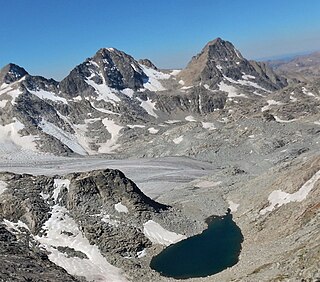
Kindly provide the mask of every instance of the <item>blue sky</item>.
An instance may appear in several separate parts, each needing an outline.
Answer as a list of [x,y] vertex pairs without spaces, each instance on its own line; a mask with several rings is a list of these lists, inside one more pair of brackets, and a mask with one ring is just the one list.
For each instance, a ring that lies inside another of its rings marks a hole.
[[101,47],[114,47],[130,54],[136,58],[149,58],[158,66],[164,68],[180,68],[185,66],[192,56],[198,53],[207,42],[217,37],[231,41],[248,59],[254,59],[315,50],[320,50],[320,0],[314,0],[254,0],[116,0],[14,0],[0,0],[0,66],[13,62],[22,66],[32,74],[60,79],[67,75],[73,67],[92,55]]

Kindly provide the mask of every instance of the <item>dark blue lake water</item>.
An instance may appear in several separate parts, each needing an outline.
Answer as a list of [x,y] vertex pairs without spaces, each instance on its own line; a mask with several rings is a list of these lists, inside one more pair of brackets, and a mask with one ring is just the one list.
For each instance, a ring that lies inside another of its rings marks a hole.
[[178,279],[183,279],[195,277],[203,277],[212,275],[236,264],[241,250],[241,244],[243,241],[243,236],[240,229],[232,219],[232,216],[229,211],[225,216],[219,217],[214,216],[207,219],[208,228],[198,235],[186,239],[168,247],[151,260],[150,267],[160,273],[161,275]]

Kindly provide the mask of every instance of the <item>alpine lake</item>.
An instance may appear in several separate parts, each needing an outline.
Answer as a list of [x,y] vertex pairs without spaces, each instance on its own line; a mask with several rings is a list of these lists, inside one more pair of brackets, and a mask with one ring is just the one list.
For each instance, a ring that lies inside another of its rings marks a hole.
[[243,241],[243,236],[240,229],[232,219],[231,211],[229,209],[225,216],[211,216],[206,221],[208,228],[201,233],[169,246],[151,260],[150,267],[158,272],[163,276],[170,277],[177,279],[183,279],[209,276],[215,274],[235,265],[238,262],[241,249],[241,244]]

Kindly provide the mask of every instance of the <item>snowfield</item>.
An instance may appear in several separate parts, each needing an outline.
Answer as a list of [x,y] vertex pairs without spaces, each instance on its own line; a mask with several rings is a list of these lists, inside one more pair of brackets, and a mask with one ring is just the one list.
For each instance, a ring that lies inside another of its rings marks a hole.
[[185,239],[186,239],[186,236],[169,231],[165,229],[159,224],[153,221],[154,220],[150,220],[145,223],[144,224],[144,228],[143,232],[148,239],[153,243],[169,246],[171,244],[173,244]]
[[291,202],[300,202],[306,199],[306,198],[309,193],[313,188],[315,184],[320,178],[320,170],[314,174],[297,192],[291,194],[284,192],[280,190],[276,190],[271,193],[268,198],[270,205],[260,211],[260,214],[263,215],[274,210],[276,208],[280,207],[285,204],[287,204]]
[[[91,245],[86,237],[84,237],[77,224],[68,214],[67,209],[58,205],[54,205],[51,212],[52,213],[51,217],[47,220],[43,226],[43,228],[46,232],[46,234],[42,236],[35,236],[35,239],[39,241],[46,250],[50,253],[48,257],[52,262],[66,270],[70,275],[84,276],[88,281],[121,282],[128,280],[121,274],[121,270],[109,264],[100,252],[96,245]],[[81,252],[87,256],[87,259],[84,259],[76,257],[69,257],[55,248],[59,246],[68,247]],[[71,236],[67,235],[66,232],[70,232]]]

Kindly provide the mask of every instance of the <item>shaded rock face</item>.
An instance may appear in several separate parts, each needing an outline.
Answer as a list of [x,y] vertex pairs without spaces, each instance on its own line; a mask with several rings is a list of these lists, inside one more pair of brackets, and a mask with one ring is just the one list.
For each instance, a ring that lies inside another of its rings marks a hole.
[[3,83],[9,84],[14,82],[20,79],[26,75],[28,74],[25,69],[17,65],[10,63],[1,69],[0,74],[0,81],[1,85]]
[[153,69],[155,70],[159,70],[158,69],[149,59],[140,59],[138,62],[143,65]]
[[84,96],[85,93],[92,94],[92,87],[85,82],[90,77],[95,83],[99,85],[103,84],[115,89],[120,90],[127,88],[136,90],[143,87],[143,81],[147,78],[137,62],[129,55],[123,52],[113,48],[102,48],[93,57],[88,59],[83,63],[74,68],[67,77],[60,82],[59,87],[60,91],[69,97]]
[[269,90],[274,90],[286,86],[286,81],[276,76],[271,69],[264,65],[254,62],[250,62],[244,58],[240,53],[230,42],[218,38],[209,42],[197,56],[193,57],[187,66],[178,76],[185,81],[188,86],[197,83],[206,84],[214,88],[225,76],[236,81],[243,79],[243,75],[247,75],[251,76],[264,87]]
[[223,109],[226,102],[226,95],[222,92],[218,92],[213,95],[210,91],[206,89],[202,86],[198,86],[193,88],[189,93],[171,96],[165,95],[157,97],[157,106],[161,112],[165,112],[171,114],[179,111],[184,112],[191,112],[199,114],[213,113],[217,109]]

